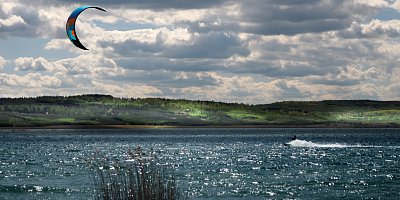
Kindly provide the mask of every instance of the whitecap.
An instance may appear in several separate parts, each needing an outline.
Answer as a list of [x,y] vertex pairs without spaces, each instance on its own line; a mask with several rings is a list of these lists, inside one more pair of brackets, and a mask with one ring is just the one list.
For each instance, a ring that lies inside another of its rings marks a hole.
[[38,192],[42,192],[43,191],[43,187],[41,186],[33,186],[36,191]]
[[328,148],[337,148],[354,147],[360,147],[358,146],[353,146],[345,144],[335,143],[316,143],[304,140],[300,140],[298,139],[291,141],[285,144],[294,147],[311,147]]

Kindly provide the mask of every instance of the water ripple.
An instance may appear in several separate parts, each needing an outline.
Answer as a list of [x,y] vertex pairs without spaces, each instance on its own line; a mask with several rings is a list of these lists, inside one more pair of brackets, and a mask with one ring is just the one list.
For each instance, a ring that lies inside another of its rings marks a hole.
[[[169,166],[175,173],[179,186],[189,199],[337,199],[341,198],[356,199],[392,199],[400,196],[400,167],[400,137],[397,129],[372,130],[356,129],[325,129],[318,134],[318,129],[159,129],[155,130],[58,130],[54,132],[50,130],[15,132],[0,131],[0,196],[5,199],[89,199],[94,195],[90,182],[90,173],[87,167],[87,160],[99,154],[123,161],[130,159],[126,153],[140,144],[143,149],[154,149],[163,164]],[[289,142],[292,146],[283,146],[294,133],[302,140]]]

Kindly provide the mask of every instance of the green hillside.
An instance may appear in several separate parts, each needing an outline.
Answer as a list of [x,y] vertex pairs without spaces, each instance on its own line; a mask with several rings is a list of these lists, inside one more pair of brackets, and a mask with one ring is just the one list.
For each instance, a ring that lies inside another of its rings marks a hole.
[[159,98],[146,98],[142,99],[126,98],[117,98],[107,95],[82,95],[78,96],[61,97],[57,96],[53,97],[49,96],[32,98],[0,98],[0,127],[35,127],[57,125],[160,125],[183,126],[227,126],[260,125],[270,126],[274,125],[293,126],[321,126],[372,127],[395,127],[400,126],[400,102],[395,101],[387,102],[362,100],[346,101],[293,102],[282,102],[260,105],[253,105],[207,101],[176,100]]

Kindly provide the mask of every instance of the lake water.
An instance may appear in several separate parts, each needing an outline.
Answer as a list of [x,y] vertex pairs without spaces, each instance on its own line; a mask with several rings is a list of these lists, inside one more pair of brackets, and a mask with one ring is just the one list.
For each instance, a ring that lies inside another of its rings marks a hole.
[[[90,130],[0,130],[0,199],[93,199],[93,188],[85,159],[92,157],[94,153],[99,152],[110,158],[123,160],[127,158],[127,151],[140,145],[145,149],[152,148],[157,151],[162,162],[169,164],[174,172],[180,189],[188,199],[349,199],[400,199],[400,129],[231,129],[227,128],[219,129],[208,128],[188,129],[178,129]],[[292,146],[283,146],[296,134],[298,140],[291,142]]]

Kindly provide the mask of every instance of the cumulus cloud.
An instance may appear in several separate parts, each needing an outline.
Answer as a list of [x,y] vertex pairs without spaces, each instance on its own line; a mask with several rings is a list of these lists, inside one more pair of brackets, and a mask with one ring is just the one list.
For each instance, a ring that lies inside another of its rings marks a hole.
[[400,20],[395,20],[383,21],[375,19],[373,20],[367,24],[362,24],[355,22],[354,21],[351,27],[346,30],[345,30],[338,32],[338,36],[340,37],[349,38],[365,38],[382,37],[386,37],[395,38],[400,36]]
[[68,71],[63,66],[47,61],[45,58],[41,57],[37,58],[27,57],[20,57],[16,59],[15,59],[14,63],[16,68],[14,69],[17,71],[48,71],[52,72],[59,71],[64,71],[62,72]]
[[87,55],[82,55],[72,58],[63,59],[58,61],[54,62],[55,65],[59,65],[65,67],[68,71],[67,73],[70,75],[89,75],[93,77],[98,77],[107,78],[121,75],[125,72],[121,67],[117,66],[113,59],[103,57],[99,55],[91,54],[85,54]]
[[[42,38],[53,37],[61,37],[60,30],[62,30],[65,26],[64,22],[67,14],[66,9],[62,7],[56,9],[47,5],[40,1],[37,2],[37,5],[29,5],[23,4],[18,1],[13,1],[5,0],[5,2],[2,2],[0,6],[0,38],[15,37],[15,36],[26,37],[38,37]],[[64,23],[59,23],[62,21]]]
[[[266,35],[292,35],[304,33],[314,33],[346,29],[354,22],[363,22],[380,8],[391,6],[384,0],[375,1],[353,0],[317,0],[287,1],[265,0],[251,0],[247,1],[229,0],[212,2],[204,1],[196,1],[196,3],[190,1],[180,2],[180,6],[173,6],[178,2],[172,1],[160,1],[156,3],[152,1],[139,3],[135,2],[130,2],[135,6],[132,10],[112,8],[115,14],[119,18],[129,22],[144,23],[166,26],[177,26],[187,27],[198,32],[225,30],[223,31],[244,32]],[[192,6],[182,6],[186,3]],[[168,8],[175,8],[173,11]],[[185,8],[190,8],[190,10],[185,10]],[[138,8],[143,10],[135,10]]]
[[[124,0],[117,0],[113,1],[103,0],[86,0],[85,3],[94,5],[94,4],[98,5],[111,6],[119,7],[124,6],[128,6],[141,9],[191,9],[206,8],[215,6],[219,5],[229,0],[204,0],[200,1],[196,0],[187,0],[183,1],[179,0],[156,0],[148,1],[132,0],[128,1]],[[81,0],[61,0],[61,2],[70,3],[81,3]]]
[[93,84],[98,92],[100,93],[113,94],[116,96],[121,97],[147,97],[151,96],[162,95],[162,92],[157,88],[152,86],[144,85],[118,85],[109,83],[93,82]]
[[50,40],[47,44],[46,42],[45,48],[46,50],[61,49],[67,49],[70,45],[71,47],[71,43],[68,39],[67,41],[64,37],[64,39],[54,39]]
[[[116,31],[109,33],[110,37],[108,38],[103,38],[107,41],[100,41],[101,46],[106,47],[104,48],[110,47],[115,51],[113,52],[123,56],[138,55],[136,54],[146,53],[160,57],[177,58],[228,58],[234,54],[245,55],[249,53],[246,47],[246,44],[243,44],[238,36],[230,33],[216,32],[211,32],[204,34],[192,33],[185,29],[169,30],[164,28],[155,30],[151,29],[147,30],[133,31],[122,33],[116,33]],[[117,39],[116,35],[121,36]]]
[[400,1],[399,0],[395,0],[391,6],[391,7],[395,9],[400,10]]
[[367,80],[371,80],[379,78],[379,73],[375,67],[371,67],[367,69],[363,69],[362,67],[358,66],[345,66],[347,67],[342,67],[338,68],[336,72],[327,74],[325,77],[321,77],[317,79],[314,79],[312,82],[316,84],[336,85],[347,86],[352,85],[356,85],[363,81]]
[[[172,27],[177,26],[186,27],[198,31],[221,30],[237,32],[246,32],[267,35],[291,35],[305,33],[322,32],[334,30],[341,30],[349,27],[355,21],[360,22],[380,8],[391,6],[385,1],[341,0],[314,0],[288,1],[266,0],[250,0],[246,1],[232,0],[219,0],[201,1],[191,0],[183,1],[173,0],[141,1],[96,1],[91,4],[105,7],[110,11],[105,15],[96,16],[98,20],[108,23],[113,23],[119,21],[125,21],[133,23],[145,23]],[[40,27],[46,27],[46,35],[57,35],[63,27],[65,19],[68,15],[81,1],[22,1],[25,6],[7,1],[8,5],[14,5],[3,9],[8,11],[6,16],[10,17],[14,15],[25,21],[28,26],[23,30],[36,34],[35,36],[42,35]],[[59,6],[57,8],[45,9],[49,5]],[[57,9],[58,13],[53,12]]]
[[[81,51],[75,48],[65,36],[65,21],[72,10],[81,5],[82,1],[53,1],[3,0],[0,6],[0,40],[14,40],[18,43],[18,37],[29,37],[42,41],[42,56],[27,56],[17,55],[0,58],[0,69],[8,59],[15,71],[3,70],[0,74],[0,94],[15,95],[8,92],[18,87],[18,95],[40,95],[47,94],[64,95],[86,93],[105,93],[123,97],[152,96],[253,103],[263,103],[285,100],[352,99],[356,98],[391,99],[399,97],[399,93],[389,91],[398,88],[400,29],[400,20],[374,19],[382,9],[398,9],[400,1],[368,0],[227,0],[200,1],[194,0],[118,1],[84,1],[93,5],[104,7],[109,12],[103,13],[87,10],[79,19],[77,28],[78,36],[89,51]],[[71,53],[58,55],[63,50]]]
[[1,80],[0,82],[5,85],[9,86],[20,87],[34,88],[53,87],[59,87],[61,83],[61,82],[58,78],[51,76],[44,76],[39,73],[28,73],[27,75],[21,76],[14,74],[8,75],[4,74],[0,74]]
[[4,69],[3,68],[7,61],[2,57],[0,55],[0,69]]
[[281,101],[283,98],[292,100],[309,99],[313,98],[314,93],[318,95],[318,91],[312,91],[310,87],[305,83],[301,81],[280,79],[268,81],[260,81],[251,76],[240,76],[236,75],[232,76],[228,76],[212,72],[208,74],[218,83],[213,85],[199,86],[194,85],[180,88],[171,88],[168,90],[164,90],[164,95],[174,97],[190,99],[213,100],[231,102],[264,103],[268,102]]
[[277,35],[281,34],[288,35],[292,35],[302,33],[311,33],[345,29],[350,26],[353,21],[363,21],[363,16],[367,16],[376,11],[376,5],[361,3],[357,1],[339,0],[301,0],[297,1],[257,0],[249,0],[240,3],[240,13],[238,21],[241,25],[243,31],[248,32],[267,35]]
[[0,19],[0,30],[4,31],[8,29],[11,29],[26,26],[27,24],[22,17],[14,15],[13,15],[6,19]]
[[354,0],[354,3],[357,4],[367,5],[367,6],[379,8],[388,7],[392,4],[393,4],[393,0]]

